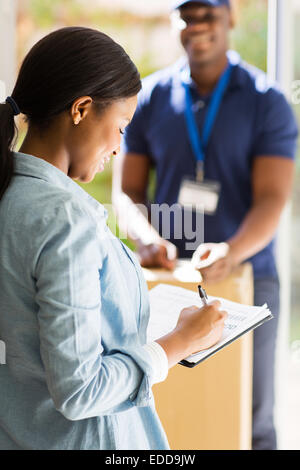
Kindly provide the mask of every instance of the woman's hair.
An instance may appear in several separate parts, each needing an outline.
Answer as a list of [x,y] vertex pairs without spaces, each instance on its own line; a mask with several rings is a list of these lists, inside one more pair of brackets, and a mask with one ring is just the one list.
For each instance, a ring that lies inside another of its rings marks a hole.
[[93,99],[95,108],[99,113],[115,100],[132,97],[140,91],[141,87],[140,75],[133,63],[122,47],[102,32],[93,29],[81,27],[65,27],[49,34],[34,45],[23,61],[12,95],[13,101],[0,104],[0,200],[9,184],[13,174],[13,161],[12,150],[16,127],[14,121],[14,101],[21,113],[25,114],[29,124],[41,130],[47,128],[54,117],[60,113],[69,109],[76,98],[87,95]]

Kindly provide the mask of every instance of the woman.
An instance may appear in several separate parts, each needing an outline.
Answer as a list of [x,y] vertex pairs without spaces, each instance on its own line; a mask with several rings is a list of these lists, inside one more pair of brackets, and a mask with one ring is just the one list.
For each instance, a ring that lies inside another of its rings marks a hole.
[[[103,33],[88,28],[72,27],[61,29],[46,36],[33,47],[24,60],[12,95],[0,107],[0,339],[6,343],[6,365],[0,367],[0,449],[167,449],[168,443],[154,408],[151,385],[166,378],[168,368],[193,352],[213,345],[221,336],[225,315],[217,302],[203,308],[190,307],[182,311],[176,328],[168,335],[151,344],[145,344],[149,309],[146,285],[135,257],[106,227],[106,210],[71,180],[90,182],[103,167],[110,155],[118,152],[122,133],[134,114],[141,79],[134,65],[121,47]],[[27,117],[28,131],[19,153],[10,151],[14,136],[14,117],[20,112]]]

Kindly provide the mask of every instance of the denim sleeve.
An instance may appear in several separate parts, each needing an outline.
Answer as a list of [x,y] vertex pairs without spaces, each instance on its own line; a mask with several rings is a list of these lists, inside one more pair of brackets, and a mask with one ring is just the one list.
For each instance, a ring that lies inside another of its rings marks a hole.
[[152,370],[149,357],[142,347],[132,348],[135,352],[119,350],[108,356],[104,355],[101,343],[101,302],[99,272],[99,266],[102,262],[99,247],[99,242],[96,236],[97,225],[83,210],[72,203],[68,203],[59,208],[54,215],[44,218],[44,228],[46,235],[35,268],[36,290],[36,302],[38,306],[38,318],[41,356],[45,370],[47,385],[56,408],[69,420],[78,420],[125,410],[133,406],[147,406],[152,399],[150,386]]

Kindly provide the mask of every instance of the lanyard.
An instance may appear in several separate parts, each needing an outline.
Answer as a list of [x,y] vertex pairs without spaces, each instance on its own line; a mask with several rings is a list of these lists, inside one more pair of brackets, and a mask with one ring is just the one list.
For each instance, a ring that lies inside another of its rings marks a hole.
[[194,114],[192,108],[193,103],[191,94],[188,83],[182,82],[185,89],[185,116],[190,142],[197,161],[197,180],[200,181],[203,179],[203,168],[205,156],[204,151],[206,148],[219,110],[223,96],[229,81],[231,73],[232,65],[229,64],[219,80],[213,92],[210,103],[208,107],[203,128],[203,132],[202,139],[200,136]]

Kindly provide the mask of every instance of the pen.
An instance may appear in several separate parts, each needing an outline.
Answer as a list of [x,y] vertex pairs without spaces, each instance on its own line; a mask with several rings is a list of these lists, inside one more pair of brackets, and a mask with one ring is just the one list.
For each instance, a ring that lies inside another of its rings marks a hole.
[[207,302],[208,298],[206,292],[201,286],[202,285],[198,285],[198,289],[199,295],[201,300],[204,305],[207,305]]

